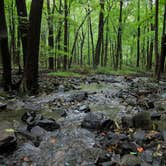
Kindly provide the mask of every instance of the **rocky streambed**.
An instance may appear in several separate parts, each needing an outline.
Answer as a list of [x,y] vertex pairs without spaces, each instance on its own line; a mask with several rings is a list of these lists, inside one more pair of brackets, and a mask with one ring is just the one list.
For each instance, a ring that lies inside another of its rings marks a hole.
[[0,100],[0,166],[79,166],[136,166],[166,166],[166,82],[162,81],[158,84],[153,82],[150,78],[140,77],[132,77],[97,75],[84,78],[56,78],[56,81],[52,78],[40,82],[43,92],[39,96],[23,97],[22,98],[14,95],[1,95]]

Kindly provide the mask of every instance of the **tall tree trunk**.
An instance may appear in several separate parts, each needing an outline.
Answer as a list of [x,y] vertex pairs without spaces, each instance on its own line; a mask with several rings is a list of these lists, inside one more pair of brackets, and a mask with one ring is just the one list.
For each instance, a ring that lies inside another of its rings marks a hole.
[[139,67],[140,61],[140,35],[141,31],[140,26],[140,0],[138,0],[138,5],[137,18],[138,25],[137,32],[137,67]]
[[120,7],[119,22],[118,32],[117,39],[117,45],[116,56],[116,60],[115,69],[118,69],[120,67],[121,69],[122,61],[122,16],[123,4],[123,0],[120,0]]
[[19,20],[19,29],[21,37],[22,44],[23,50],[23,58],[24,66],[25,68],[25,64],[28,50],[27,49],[28,33],[28,24],[27,11],[26,4],[25,0],[16,0],[17,14],[18,12]]
[[160,66],[160,71],[161,73],[164,72],[164,67],[166,55],[166,32],[165,34],[166,26],[166,5],[165,3],[164,9],[163,24],[162,40],[161,43],[161,51]]
[[81,55],[80,60],[80,64],[82,67],[83,63],[83,50],[85,38],[85,33],[83,32],[83,28],[82,30],[82,34],[80,46],[80,57]]
[[14,8],[15,8],[14,4],[14,0],[11,0],[11,4],[9,14],[10,25],[9,26],[11,39],[10,42],[10,52],[9,50],[11,57],[12,60],[11,60],[13,63],[13,67],[16,63],[16,43],[15,45],[16,41],[16,37],[15,39],[16,35],[15,26],[16,22],[15,24],[14,13]]
[[[58,51],[62,50],[61,49],[61,42],[62,30],[62,26],[63,20],[62,22],[61,18],[59,18],[58,23],[58,33],[56,38],[56,42]],[[60,69],[61,67],[61,62],[62,64],[61,60],[62,62],[62,57],[60,53],[58,53],[57,56],[57,69]],[[58,12],[61,16],[62,14],[62,0],[60,0],[59,3],[59,10]]]
[[8,41],[8,37],[6,21],[5,15],[4,4],[4,0],[0,0],[0,49],[2,57],[3,73],[3,86],[5,91],[9,91],[11,88],[12,81],[11,80],[11,57],[9,52]]
[[104,59],[104,64],[105,68],[107,65],[107,61],[108,47],[108,41],[109,43],[108,37],[109,31],[109,27],[108,20],[109,22],[108,18],[109,20],[109,16],[105,19],[107,19],[106,22],[106,38],[105,45],[105,49],[104,54],[105,52]]
[[156,6],[155,11],[155,77],[158,78],[159,77],[158,73],[159,67],[159,59],[158,44],[158,20],[159,6],[158,0],[155,0],[155,8]]
[[31,8],[30,13],[30,22],[28,36],[28,50],[25,67],[24,74],[23,84],[26,91],[30,92],[30,93],[34,94],[38,92],[38,66],[39,52],[40,36],[41,22],[42,14],[43,0],[32,0]]
[[94,65],[95,63],[95,69],[100,63],[100,57],[102,48],[102,44],[104,29],[104,0],[100,0],[100,7],[99,22],[98,33],[98,37],[95,53],[95,60]]
[[[149,48],[150,46],[149,51],[147,58],[147,70],[151,70],[152,68],[152,64],[153,50],[153,40],[151,36],[150,43],[150,44]],[[151,14],[152,12],[153,3],[152,0],[149,0],[149,3]],[[153,23],[150,23],[150,31],[153,32],[154,30],[154,28]],[[152,16],[151,18],[153,18]]]
[[[92,51],[92,60],[93,68],[95,64],[94,65],[95,57],[95,50],[94,45],[93,32],[91,19],[91,15],[89,15],[89,26],[91,39]],[[88,10],[90,11],[89,7]]]
[[53,13],[52,14],[51,9],[50,0],[47,0],[47,6],[48,20],[48,29],[49,33],[48,36],[49,34],[48,38],[48,42],[49,46],[51,49],[51,56],[49,58],[49,69],[52,70],[54,69],[54,60],[52,51],[54,48],[54,41],[53,26],[53,15],[52,17]]
[[67,61],[68,47],[68,17],[67,19],[68,15],[68,0],[64,0],[64,51],[65,53],[64,58],[64,62],[63,66],[64,70],[67,70]]

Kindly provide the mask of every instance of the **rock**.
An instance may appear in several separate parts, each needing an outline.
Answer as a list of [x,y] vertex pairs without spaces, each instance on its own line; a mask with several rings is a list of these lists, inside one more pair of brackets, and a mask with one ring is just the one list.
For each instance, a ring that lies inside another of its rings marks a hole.
[[38,121],[34,124],[37,126],[39,126],[47,131],[53,131],[60,128],[60,125],[58,123],[57,124],[55,120],[51,119],[43,119]]
[[53,109],[52,111],[59,115],[61,117],[66,117],[67,116],[67,112],[63,109]]
[[21,119],[21,120],[27,124],[28,125],[34,125],[35,124],[37,120],[42,120],[43,118],[43,116],[39,114],[35,114],[37,113],[34,111],[29,111],[25,113],[24,113]]
[[132,155],[127,155],[129,154],[125,155],[122,157],[122,159],[121,164],[125,166],[136,166],[141,165],[142,162],[140,158],[136,156]]
[[4,121],[6,122],[0,122],[0,153],[10,152],[11,150],[15,150],[15,149],[17,145],[17,140],[12,128],[12,125],[8,122]]
[[133,126],[133,117],[131,116],[125,116],[121,118],[122,127],[125,128],[132,128]]
[[140,112],[133,117],[133,127],[137,128],[146,129],[151,129],[152,127],[152,122],[150,117],[150,113],[148,112],[143,111],[145,112]]
[[138,144],[142,144],[143,140],[145,140],[145,131],[143,130],[139,130],[135,132],[133,136],[135,140]]
[[143,158],[145,162],[150,163],[154,162],[153,161],[153,151],[149,150],[145,150],[142,154],[142,158]]
[[90,106],[84,105],[80,107],[79,110],[81,112],[87,113],[91,111],[89,107]]
[[166,142],[166,130],[164,130],[163,132],[162,130],[162,135],[165,142]]
[[116,126],[114,121],[110,119],[106,120],[105,120],[101,123],[100,130],[113,130]]
[[46,134],[47,133],[46,130],[45,130],[39,126],[36,126],[32,128],[30,132],[31,132],[31,134],[35,137],[40,137]]
[[15,99],[10,101],[7,103],[7,109],[10,110],[14,110],[14,111],[23,109],[24,105],[25,105],[22,101],[16,100]]
[[5,103],[0,102],[0,111],[5,109],[7,106],[7,104]]
[[161,114],[156,112],[152,112],[154,113],[151,113],[151,120],[160,120],[161,118]]
[[99,114],[90,112],[90,113],[87,114],[84,119],[81,125],[83,128],[92,129],[96,130],[94,129],[100,129],[101,124],[101,120],[102,121],[104,117],[103,114]]
[[71,101],[76,101],[80,102],[87,99],[88,97],[88,93],[86,92],[77,92],[77,93],[70,95],[67,99],[67,101],[73,102]]

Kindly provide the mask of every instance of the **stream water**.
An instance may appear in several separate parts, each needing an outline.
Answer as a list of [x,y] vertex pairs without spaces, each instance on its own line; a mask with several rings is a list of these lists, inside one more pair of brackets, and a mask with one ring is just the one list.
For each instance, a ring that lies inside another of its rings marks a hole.
[[[138,91],[140,85],[140,90],[144,90],[145,83],[151,83],[147,78],[140,78],[132,79],[132,81],[127,81],[124,77],[102,76],[97,78],[98,82],[85,82],[80,84],[81,90],[70,90],[66,92],[61,91],[54,92],[50,94],[44,94],[40,96],[23,99],[20,98],[14,99],[13,105],[16,109],[11,110],[7,109],[4,111],[0,111],[0,121],[8,121],[12,123],[15,128],[24,124],[21,120],[22,115],[28,110],[33,110],[41,114],[46,118],[54,118],[60,125],[62,129],[51,132],[47,132],[43,136],[39,147],[35,147],[31,141],[25,141],[25,144],[20,145],[17,150],[12,156],[4,158],[2,163],[6,163],[6,165],[27,166],[85,166],[83,165],[91,166],[95,166],[98,159],[104,153],[103,148],[96,147],[97,142],[96,137],[98,137],[96,133],[80,127],[81,124],[87,114],[79,111],[80,107],[85,105],[90,107],[91,112],[97,113],[101,113],[105,116],[115,121],[120,122],[121,117],[128,114],[131,115],[136,113],[140,108],[138,105],[138,100],[129,93],[131,93],[128,89],[132,84],[132,83],[138,86],[133,88]],[[165,95],[166,89],[162,89],[162,91],[156,95],[158,95],[157,101],[160,105],[162,103],[166,103]],[[79,100],[80,96],[77,94],[82,92],[88,93],[88,98]],[[166,130],[163,118],[159,123],[163,124],[162,130]],[[76,93],[78,96],[75,101],[71,100]],[[64,110],[68,114],[65,116],[61,115]],[[150,97],[151,100],[155,99],[155,95]],[[160,107],[156,107],[151,111],[155,111]],[[160,88],[157,84],[153,84],[155,87]],[[122,92],[123,98],[119,97]],[[163,105],[162,109],[166,109],[164,104]],[[141,80],[143,84],[141,85]]]

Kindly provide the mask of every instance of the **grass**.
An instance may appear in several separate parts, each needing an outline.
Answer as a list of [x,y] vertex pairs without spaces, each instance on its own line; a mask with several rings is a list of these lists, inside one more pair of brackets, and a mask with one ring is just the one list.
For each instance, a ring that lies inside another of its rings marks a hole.
[[68,71],[63,71],[51,72],[47,75],[51,76],[68,77],[81,77],[83,75],[101,74],[112,75],[135,75],[135,74],[143,72],[144,71],[137,68],[126,66],[122,67],[124,68],[120,70],[114,70],[113,68],[109,67],[99,67],[95,70],[89,67],[80,67],[76,66],[74,67]]
[[53,76],[64,77],[81,77],[81,74],[75,72],[65,71],[61,72],[63,71],[60,71],[56,72],[52,72],[48,73],[49,76]]
[[119,70],[115,70],[111,68],[105,67],[101,67],[97,69],[96,69],[95,73],[98,74],[103,74],[118,75],[128,75],[135,74],[141,72],[139,69],[135,68],[127,67],[123,67],[123,69]]

